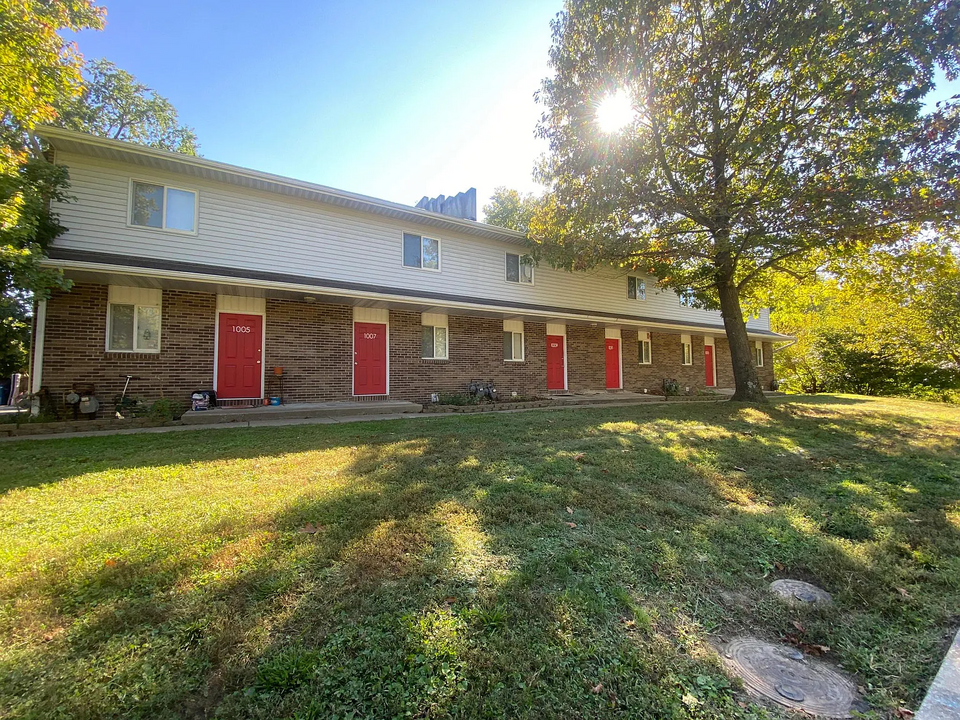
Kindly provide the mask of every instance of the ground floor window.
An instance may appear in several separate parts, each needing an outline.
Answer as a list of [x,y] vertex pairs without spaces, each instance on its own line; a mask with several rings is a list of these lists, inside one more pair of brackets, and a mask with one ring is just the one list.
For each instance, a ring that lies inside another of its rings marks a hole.
[[160,351],[161,319],[161,290],[112,286],[109,289],[107,313],[107,338],[106,349],[111,352],[130,352],[155,353]]
[[764,358],[763,347],[761,342],[757,342],[755,345],[755,351],[756,367],[763,367],[764,363]]
[[423,330],[422,343],[422,359],[448,359],[447,327],[431,326],[424,325],[422,329]]
[[691,339],[689,335],[681,335],[682,357],[682,365],[693,365],[692,344]]
[[518,362],[524,360],[524,330],[522,321],[504,320],[503,339],[504,361],[511,361]]
[[649,333],[643,333],[639,333],[638,346],[638,356],[640,364],[652,364],[652,344]]

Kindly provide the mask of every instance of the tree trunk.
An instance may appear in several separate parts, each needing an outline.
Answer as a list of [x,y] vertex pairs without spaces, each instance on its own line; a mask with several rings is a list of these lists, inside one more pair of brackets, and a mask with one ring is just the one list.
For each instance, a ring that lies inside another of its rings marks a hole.
[[729,279],[720,281],[717,286],[724,325],[730,349],[735,381],[735,392],[731,400],[736,401],[761,403],[766,401],[757,373],[754,355],[751,349],[740,304],[739,291],[733,281]]

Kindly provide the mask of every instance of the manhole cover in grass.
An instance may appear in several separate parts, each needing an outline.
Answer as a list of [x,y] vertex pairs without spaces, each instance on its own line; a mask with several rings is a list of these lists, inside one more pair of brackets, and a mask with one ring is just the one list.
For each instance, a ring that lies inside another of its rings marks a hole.
[[782,599],[790,603],[829,604],[833,601],[831,595],[817,586],[803,581],[790,579],[783,579],[772,582],[769,590]]
[[724,652],[724,661],[728,669],[742,679],[745,687],[753,695],[773,701],[783,706],[820,716],[839,718],[852,718],[851,710],[857,699],[854,683],[825,663],[805,656],[797,649],[765,642],[754,638],[742,637],[731,640]]

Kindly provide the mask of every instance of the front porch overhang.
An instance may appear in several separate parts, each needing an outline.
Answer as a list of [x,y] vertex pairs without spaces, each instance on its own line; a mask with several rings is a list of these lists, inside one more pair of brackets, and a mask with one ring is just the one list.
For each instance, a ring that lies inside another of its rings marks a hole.
[[[562,322],[579,325],[625,326],[642,330],[675,333],[691,333],[725,336],[723,325],[689,322],[534,304],[377,286],[282,273],[264,272],[173,261],[54,248],[45,264],[62,270],[68,278],[80,282],[173,289],[221,294],[273,298],[366,307],[379,307],[416,312],[432,312],[523,320],[531,322]],[[792,337],[765,330],[747,328],[750,339],[775,342],[790,341]]]

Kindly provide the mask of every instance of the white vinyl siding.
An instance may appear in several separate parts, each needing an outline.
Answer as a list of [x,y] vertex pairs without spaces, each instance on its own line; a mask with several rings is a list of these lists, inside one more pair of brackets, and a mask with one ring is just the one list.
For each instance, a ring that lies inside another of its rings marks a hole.
[[504,361],[511,362],[520,362],[524,360],[524,330],[522,321],[504,320],[503,337]]
[[162,291],[158,289],[114,286],[110,286],[108,290],[106,341],[106,351],[111,352],[160,353]]
[[681,335],[682,357],[682,365],[688,366],[693,364],[692,344],[691,335]]
[[198,195],[196,191],[162,185],[134,179],[130,181],[130,198],[129,223],[133,226],[195,234],[197,227],[196,221],[197,215]]
[[[588,312],[640,315],[668,322],[677,321],[723,326],[719,311],[680,307],[672,290],[657,291],[654,279],[646,275],[646,301],[642,304],[625,296],[623,272],[611,267],[573,273],[543,265],[535,269],[535,286],[504,281],[505,253],[520,255],[523,248],[509,242],[480,238],[448,229],[402,223],[385,216],[364,213],[293,196],[239,187],[225,182],[143,168],[124,163],[58,151],[56,159],[70,170],[72,203],[53,203],[67,231],[53,242],[54,248],[192,263],[209,267],[289,274],[338,282],[361,283],[383,293],[395,289],[413,293],[423,291],[507,303],[513,301]],[[198,190],[197,234],[149,231],[128,224],[130,177],[157,184]],[[404,232],[435,238],[442,233],[441,272],[402,272],[398,262]],[[746,323],[749,329],[769,330],[769,313],[764,310],[759,318]]]

